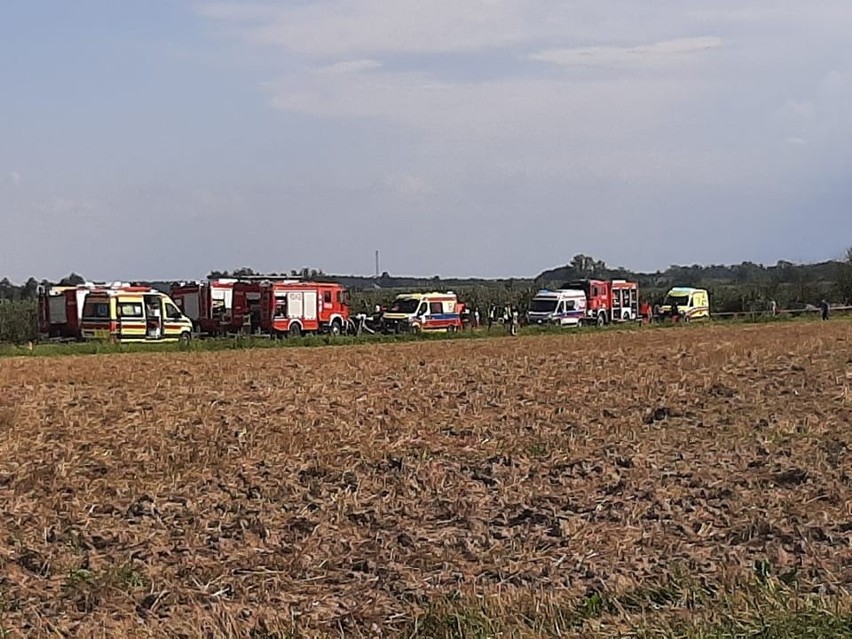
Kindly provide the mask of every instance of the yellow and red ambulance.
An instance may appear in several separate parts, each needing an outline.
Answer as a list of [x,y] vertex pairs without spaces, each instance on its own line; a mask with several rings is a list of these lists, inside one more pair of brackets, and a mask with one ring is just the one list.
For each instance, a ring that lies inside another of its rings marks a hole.
[[170,341],[189,342],[192,336],[193,325],[191,320],[185,316],[169,296],[153,288],[129,286],[117,289],[93,291],[86,295],[83,307],[81,323],[81,337],[87,340],[106,340],[120,342],[137,342]]

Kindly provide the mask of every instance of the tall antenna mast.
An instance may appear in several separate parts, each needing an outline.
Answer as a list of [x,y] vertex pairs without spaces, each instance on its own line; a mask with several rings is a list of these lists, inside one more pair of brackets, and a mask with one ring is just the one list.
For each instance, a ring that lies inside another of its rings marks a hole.
[[380,274],[380,261],[379,250],[375,250],[375,277],[378,278]]

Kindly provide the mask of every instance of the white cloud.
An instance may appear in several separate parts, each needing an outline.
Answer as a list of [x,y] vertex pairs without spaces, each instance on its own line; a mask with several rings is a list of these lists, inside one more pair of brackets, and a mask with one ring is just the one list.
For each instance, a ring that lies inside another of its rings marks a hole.
[[17,187],[21,184],[22,176],[18,171],[14,171],[10,173],[9,178],[13,186]]
[[724,41],[717,37],[696,37],[667,40],[648,45],[628,47],[612,47],[604,46],[573,48],[548,49],[530,55],[529,59],[563,66],[615,67],[654,66],[675,61],[680,62],[685,61],[690,55],[721,47]]
[[[475,140],[528,140],[536,142],[552,139],[555,133],[566,136],[565,143],[583,138],[612,135],[614,121],[618,123],[618,131],[629,130],[664,110],[701,94],[700,82],[688,80],[676,85],[664,80],[563,82],[557,79],[510,78],[476,82],[444,82],[427,73],[378,73],[369,75],[357,74],[328,77],[295,76],[268,85],[274,105],[284,110],[318,116],[341,118],[377,118],[438,135],[441,141],[453,140],[456,146]],[[580,119],[586,121],[583,128],[574,127],[572,123]],[[629,105],[620,99],[626,93],[632,93]]]
[[[464,0],[318,0],[294,2],[239,2],[231,0],[200,4],[198,12],[247,42],[311,57],[351,58],[370,57],[386,53],[461,53],[484,52],[515,47],[550,50],[602,49],[659,55],[666,48],[716,47],[719,43],[709,34],[752,34],[770,25],[776,33],[805,25],[810,28],[841,30],[852,24],[847,0],[826,0],[817,7],[807,7],[791,0],[751,0],[745,8],[739,0],[715,0],[711,9],[705,0],[669,0],[639,4],[632,0],[610,0],[606,5],[580,0]],[[630,51],[632,42],[657,42],[653,51]]]
[[382,64],[376,60],[366,59],[348,60],[342,61],[317,69],[315,73],[322,74],[339,74],[356,73],[368,71],[380,68]]
[[[684,64],[703,51],[722,46],[719,37],[653,38],[673,27],[661,28],[655,11],[638,20],[625,17],[633,3],[613,0],[614,6],[604,12],[580,1],[546,0],[534,4],[523,0],[394,0],[319,0],[295,5],[219,2],[202,6],[201,13],[236,28],[245,42],[277,48],[295,71],[262,84],[277,108],[317,117],[368,118],[430,133],[425,148],[450,143],[456,150],[485,142],[494,147],[526,140],[525,146],[550,145],[561,136],[565,145],[600,135],[607,139],[635,128],[648,131],[670,109],[703,92],[701,79],[686,78],[680,85],[647,77],[642,83],[594,78],[570,82],[554,72],[549,78],[533,65],[478,78],[475,73],[462,79],[453,77],[452,70],[494,64],[487,58],[497,52],[509,63],[529,58],[561,64],[628,65],[658,65],[675,60]],[[620,47],[545,48],[544,43],[610,38],[624,39],[628,36],[655,44]],[[433,56],[409,56],[413,53],[450,54],[460,59],[445,61]],[[399,65],[399,55],[410,57]],[[522,49],[540,52],[523,54]]]
[[530,3],[524,0],[392,0],[321,0],[290,6],[220,2],[203,5],[198,9],[203,15],[236,26],[247,41],[312,56],[332,56],[339,57],[387,52],[472,52],[515,45],[535,38],[564,34],[578,14],[577,6],[553,0]]
[[[787,33],[805,24],[813,46],[835,46],[836,26],[850,21],[846,0],[828,0],[817,9],[788,0],[718,0],[709,9],[704,0],[667,0],[639,5],[631,0],[613,0],[605,6],[580,0],[468,0],[304,0],[298,3],[221,1],[203,5],[201,13],[236,30],[244,43],[272,48],[270,55],[289,62],[290,71],[263,84],[274,106],[282,110],[321,118],[369,120],[372,126],[404,127],[417,138],[417,154],[435,163],[430,170],[503,171],[524,164],[524,170],[622,176],[633,180],[649,174],[676,176],[692,171],[699,180],[740,179],[743,170],[770,171],[773,163],[760,160],[762,150],[789,138],[802,138],[815,150],[826,126],[814,120],[829,109],[826,93],[846,95],[845,78],[818,67],[805,73],[811,84],[789,82],[806,55],[791,51]],[[848,127],[849,118],[836,109],[826,114],[834,129]],[[822,53],[807,64],[824,64],[832,58]],[[814,91],[813,78],[826,77]],[[643,73],[617,73],[613,70],[639,70]]]

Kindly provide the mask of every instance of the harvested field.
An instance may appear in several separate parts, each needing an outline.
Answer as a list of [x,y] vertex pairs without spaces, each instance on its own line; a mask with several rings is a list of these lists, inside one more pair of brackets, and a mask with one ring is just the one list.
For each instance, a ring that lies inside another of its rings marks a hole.
[[819,628],[852,633],[848,592],[852,585],[852,325],[806,323],[741,327],[682,327],[658,330],[330,348],[0,360],[0,627],[14,636],[264,637],[269,636],[611,636],[619,632],[683,635],[758,627],[750,623],[836,624]]

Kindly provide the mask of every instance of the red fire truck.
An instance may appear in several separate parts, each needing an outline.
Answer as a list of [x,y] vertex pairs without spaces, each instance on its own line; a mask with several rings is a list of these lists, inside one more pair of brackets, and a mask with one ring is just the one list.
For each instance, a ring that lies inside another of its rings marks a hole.
[[233,297],[232,330],[267,334],[275,337],[284,336],[297,337],[307,333],[328,333],[334,335],[342,334],[349,326],[349,313],[350,299],[348,291],[341,284],[294,280],[267,280],[263,281],[239,281],[234,284]]
[[131,283],[117,282],[110,283],[89,283],[73,286],[39,286],[37,290],[37,321],[39,337],[43,339],[51,338],[72,339],[80,339],[80,329],[85,297],[90,292],[101,290],[112,290],[124,287],[129,287]]
[[638,283],[624,280],[616,280],[608,281],[604,280],[586,279],[563,284],[562,289],[578,289],[584,291],[587,298],[585,323],[594,323],[601,326],[614,322],[636,321],[639,317],[639,294]]
[[217,335],[227,332],[230,326],[233,304],[233,296],[234,286],[238,280],[225,278],[200,282],[189,282],[173,283],[169,294],[172,299],[182,311],[193,323],[195,330],[207,335]]

